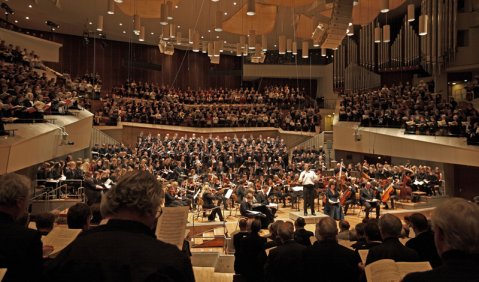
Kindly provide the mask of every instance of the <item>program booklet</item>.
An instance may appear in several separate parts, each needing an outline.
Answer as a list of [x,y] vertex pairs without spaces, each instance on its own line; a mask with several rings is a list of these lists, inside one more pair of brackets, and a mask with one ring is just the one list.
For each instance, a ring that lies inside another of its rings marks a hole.
[[430,270],[432,269],[430,263],[426,261],[422,262],[396,262],[390,259],[383,259],[378,261],[377,261],[370,264],[365,267],[365,271],[366,277],[368,282],[399,282],[403,279],[406,274],[414,272],[420,272]]

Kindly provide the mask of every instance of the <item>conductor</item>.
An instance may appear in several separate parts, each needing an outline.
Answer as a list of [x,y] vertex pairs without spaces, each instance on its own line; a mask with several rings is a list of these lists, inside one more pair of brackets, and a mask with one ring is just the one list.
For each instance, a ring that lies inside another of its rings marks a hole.
[[311,209],[311,213],[314,217],[315,213],[314,200],[314,182],[317,181],[317,176],[314,171],[310,170],[309,165],[310,164],[305,164],[304,169],[301,173],[299,179],[303,186],[304,211],[304,215],[306,216],[308,215],[307,210],[308,204]]

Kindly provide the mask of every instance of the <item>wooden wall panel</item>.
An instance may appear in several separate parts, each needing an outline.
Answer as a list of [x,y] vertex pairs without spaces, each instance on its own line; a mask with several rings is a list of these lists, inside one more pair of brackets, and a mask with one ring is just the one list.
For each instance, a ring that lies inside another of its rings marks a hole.
[[454,165],[454,178],[455,182],[454,191],[454,196],[464,198],[470,200],[475,196],[479,196],[479,185],[478,187],[479,179],[479,167],[466,166],[462,165]]
[[[194,88],[224,87],[229,88],[238,88],[241,84],[241,59],[234,56],[222,55],[219,65],[211,65],[206,54],[188,51],[176,50],[173,56],[160,54],[159,47],[133,43],[104,40],[89,39],[88,45],[83,37],[59,34],[54,34],[53,40],[62,44],[59,63],[47,64],[59,72],[70,73],[74,78],[87,73],[95,72],[100,74],[103,80],[104,89],[108,90],[113,86],[121,85],[128,77],[133,80],[153,82],[183,88],[189,87]],[[137,67],[133,67],[129,62],[147,63],[161,65],[162,71]],[[238,70],[237,75],[229,74],[222,74],[222,71],[230,71]]]

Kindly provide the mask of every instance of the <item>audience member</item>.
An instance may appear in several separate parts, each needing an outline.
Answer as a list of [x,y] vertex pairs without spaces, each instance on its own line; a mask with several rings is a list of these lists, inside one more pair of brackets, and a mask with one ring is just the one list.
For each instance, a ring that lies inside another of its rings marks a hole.
[[438,253],[442,260],[442,265],[437,267],[430,271],[414,273],[406,275],[403,280],[404,282],[427,281],[479,281],[479,273],[478,269],[479,261],[479,206],[460,198],[453,198],[446,201],[440,206],[435,209],[432,216],[432,230],[434,234],[434,240]]
[[306,222],[305,221],[303,217],[300,217],[295,220],[294,226],[295,226],[294,240],[299,243],[306,246],[311,246],[311,240],[310,238],[314,236],[314,233],[305,229]]
[[148,172],[140,171],[127,172],[103,197],[101,205],[102,215],[109,218],[108,223],[83,232],[53,260],[46,270],[47,280],[52,281],[121,281],[126,279],[136,281],[195,281],[190,260],[174,246],[157,240],[153,230],[164,196],[156,178]]
[[241,257],[241,248],[239,247],[241,239],[242,239],[247,236],[248,232],[247,228],[248,224],[248,219],[246,218],[241,218],[238,223],[239,229],[238,233],[236,231],[231,234],[232,239],[235,250],[234,257],[235,255],[234,267],[235,273],[239,273],[240,271]]
[[350,240],[350,226],[349,222],[345,220],[341,220],[339,223],[339,232],[337,238],[341,240]]
[[241,253],[234,258],[239,260],[237,264],[238,269],[237,273],[241,275],[246,281],[264,281],[264,264],[266,260],[266,254],[265,249],[266,239],[260,236],[259,232],[261,229],[261,221],[258,219],[254,219],[251,224],[251,230],[249,234],[240,240],[238,248],[236,250]]
[[46,212],[38,214],[35,217],[36,230],[40,232],[42,236],[48,235],[49,232],[54,228],[55,220],[56,219],[54,214],[49,212]]
[[422,261],[429,261],[432,267],[434,268],[441,265],[441,260],[438,254],[436,247],[434,243],[434,234],[431,229],[428,222],[427,218],[423,214],[419,213],[414,213],[408,217],[410,225],[414,232],[415,237],[410,239],[406,242],[406,246],[416,251],[419,255]]
[[360,262],[360,256],[352,250],[338,244],[337,239],[337,235],[338,231],[336,221],[330,217],[325,217],[320,220],[316,227],[316,236],[318,240],[311,246],[306,248],[303,254],[303,267],[305,274],[305,281],[358,281],[360,272],[358,265]]
[[399,218],[391,214],[385,214],[379,218],[379,230],[383,241],[381,244],[371,248],[368,253],[366,261],[366,265],[382,259],[390,259],[401,262],[410,262],[419,261],[419,256],[417,252],[403,245],[398,239],[401,233],[402,228],[402,224]]
[[278,227],[278,235],[282,244],[275,248],[271,249],[265,264],[265,281],[277,282],[284,281],[300,281],[304,272],[302,268],[302,260],[303,252],[307,247],[294,241],[294,225],[290,222],[283,222]]
[[7,271],[2,281],[35,281],[39,280],[42,270],[42,243],[40,233],[21,225],[16,222],[18,218],[26,213],[29,199],[29,192],[31,188],[30,180],[27,177],[16,174],[11,173],[0,176],[0,268],[6,268]]
[[87,204],[81,203],[77,203],[69,208],[67,214],[67,224],[69,229],[82,229],[83,231],[87,231],[90,227],[90,222],[92,218],[92,213],[91,209]]

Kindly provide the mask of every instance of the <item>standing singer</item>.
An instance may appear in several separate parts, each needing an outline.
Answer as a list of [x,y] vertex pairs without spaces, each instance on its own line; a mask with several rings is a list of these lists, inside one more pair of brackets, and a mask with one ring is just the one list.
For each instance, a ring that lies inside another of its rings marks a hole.
[[301,173],[299,179],[303,186],[303,199],[304,215],[308,216],[307,209],[308,204],[311,209],[311,213],[314,217],[315,213],[314,198],[314,182],[318,180],[318,178],[314,171],[310,170],[309,168],[309,164],[305,164],[304,169]]

